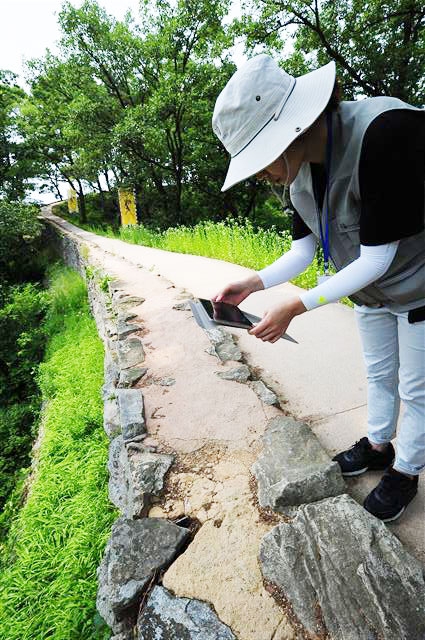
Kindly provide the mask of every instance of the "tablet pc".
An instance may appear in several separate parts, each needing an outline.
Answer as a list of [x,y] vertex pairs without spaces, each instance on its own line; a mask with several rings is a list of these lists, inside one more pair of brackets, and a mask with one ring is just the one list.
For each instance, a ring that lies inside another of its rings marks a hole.
[[237,306],[222,302],[215,302],[200,298],[199,300],[211,320],[218,324],[235,327],[249,329],[254,325]]

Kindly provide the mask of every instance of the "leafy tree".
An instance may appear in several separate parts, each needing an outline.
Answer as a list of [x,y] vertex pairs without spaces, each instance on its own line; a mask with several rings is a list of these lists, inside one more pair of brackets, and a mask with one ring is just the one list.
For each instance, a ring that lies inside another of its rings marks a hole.
[[83,223],[85,204],[83,186],[102,192],[100,177],[105,178],[109,188],[123,186],[136,187],[142,222],[163,226],[182,223],[189,224],[203,218],[254,214],[256,203],[265,197],[266,189],[251,180],[248,190],[241,188],[225,194],[220,193],[228,162],[227,155],[212,133],[211,117],[216,96],[235,69],[226,54],[233,41],[222,24],[229,7],[229,0],[199,1],[181,0],[175,5],[165,0],[145,3],[140,23],[136,24],[129,14],[121,23],[110,16],[92,0],[86,0],[79,9],[66,2],[60,15],[60,24],[63,32],[60,57],[49,55],[30,64],[31,95],[22,108],[23,119],[22,130],[43,163],[43,178],[54,183],[61,177],[73,185],[79,195]]
[[248,48],[252,48],[261,43],[273,50],[281,51],[288,40],[292,42],[294,51],[286,56],[287,67],[295,73],[303,73],[332,59],[336,61],[345,94],[350,98],[361,94],[369,96],[387,95],[396,97],[418,106],[425,103],[425,81],[423,71],[425,67],[425,5],[419,0],[369,0],[365,2],[361,0],[248,0],[245,4],[246,16],[235,25],[237,33],[246,35]]
[[47,52],[44,59],[31,61],[28,65],[31,93],[21,105],[19,123],[20,131],[37,159],[40,178],[54,183],[60,179],[67,182],[78,194],[82,222],[85,222],[84,177],[80,162],[79,149],[75,144],[75,132],[72,127],[73,109],[73,98],[88,90],[86,74],[72,59],[65,62]]
[[42,226],[37,217],[38,207],[31,205],[26,205],[18,202],[10,203],[4,200],[0,200],[0,303],[2,287],[6,284],[14,284],[36,279],[40,275],[41,271],[37,265],[40,255]]
[[32,165],[32,156],[19,134],[16,123],[19,105],[24,97],[25,93],[16,83],[17,76],[10,71],[0,71],[0,197],[6,197],[14,200],[23,197],[28,189],[28,179],[34,175],[34,169]]

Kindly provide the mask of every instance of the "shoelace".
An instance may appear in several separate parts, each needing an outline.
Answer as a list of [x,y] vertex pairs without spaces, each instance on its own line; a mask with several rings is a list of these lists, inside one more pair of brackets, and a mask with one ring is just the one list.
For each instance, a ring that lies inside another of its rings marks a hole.
[[351,447],[350,451],[351,457],[355,458],[360,457],[367,448],[367,442],[363,441],[364,440],[360,440],[355,442],[355,444]]

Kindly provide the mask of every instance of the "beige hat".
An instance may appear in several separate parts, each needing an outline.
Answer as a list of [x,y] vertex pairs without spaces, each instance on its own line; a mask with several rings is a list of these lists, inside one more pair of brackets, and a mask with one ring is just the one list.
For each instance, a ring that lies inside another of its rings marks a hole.
[[313,124],[326,107],[332,94],[335,81],[335,63],[331,62],[317,70],[296,78],[283,71],[272,58],[264,54],[252,58],[236,71],[218,97],[215,106],[212,122],[213,130],[230,154],[231,159],[226,178],[222,191],[259,172],[273,162],[288,148],[290,144]]

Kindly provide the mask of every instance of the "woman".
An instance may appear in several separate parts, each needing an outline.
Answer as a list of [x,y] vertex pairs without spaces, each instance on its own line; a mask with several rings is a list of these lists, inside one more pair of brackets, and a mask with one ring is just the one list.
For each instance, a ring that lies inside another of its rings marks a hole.
[[[294,317],[345,296],[353,300],[362,341],[368,380],[368,435],[333,458],[340,464],[343,475],[352,476],[371,470],[386,470],[380,482],[363,503],[367,510],[384,521],[396,520],[417,493],[418,475],[425,467],[425,233],[424,228],[425,112],[394,98],[380,97],[339,104],[334,62],[298,78],[288,75],[266,54],[251,59],[235,73],[217,99],[213,117],[213,129],[232,157],[222,191],[251,176],[290,186],[291,201],[295,209],[293,220],[293,240],[291,249],[273,264],[241,281],[230,283],[213,300],[238,304],[251,293],[289,280],[303,271],[313,259],[318,241],[323,246],[324,270],[317,286],[271,308],[249,333],[264,341],[276,342]],[[400,398],[405,402],[397,441],[397,454],[391,444],[398,418]],[[330,262],[338,273],[331,276],[328,271]]]

